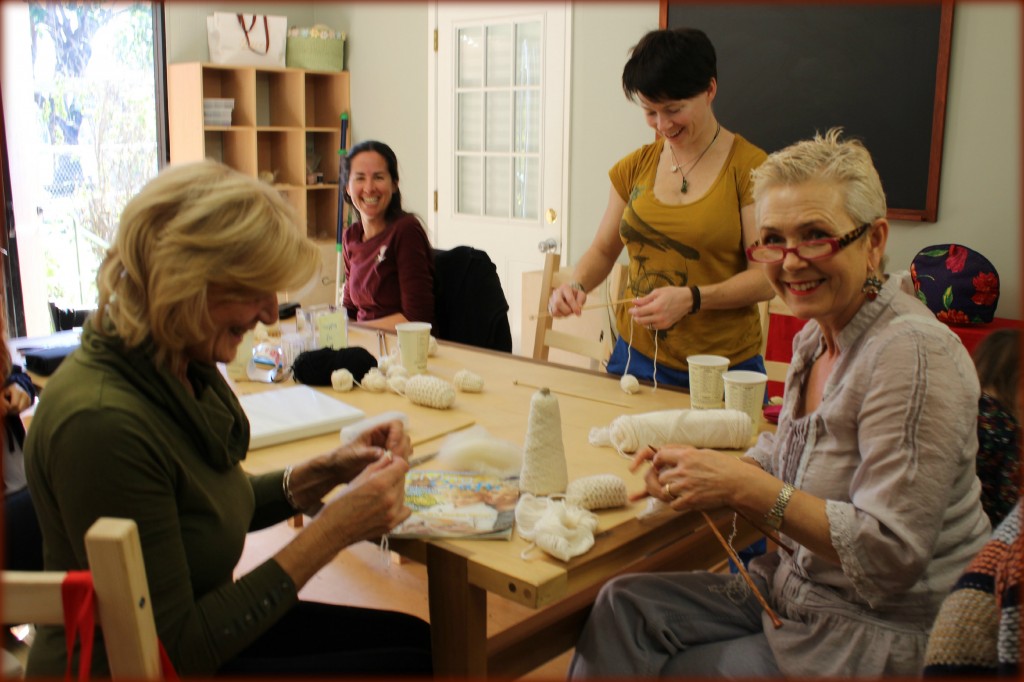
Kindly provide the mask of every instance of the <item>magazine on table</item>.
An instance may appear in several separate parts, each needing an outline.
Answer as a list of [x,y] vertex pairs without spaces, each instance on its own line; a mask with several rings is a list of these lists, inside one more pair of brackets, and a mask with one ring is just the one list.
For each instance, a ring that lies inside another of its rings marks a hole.
[[514,512],[519,493],[518,477],[503,478],[492,475],[473,472],[443,471],[417,471],[408,471],[406,478],[406,505],[412,509],[412,515],[389,534],[394,538],[451,538],[510,539],[514,524]]

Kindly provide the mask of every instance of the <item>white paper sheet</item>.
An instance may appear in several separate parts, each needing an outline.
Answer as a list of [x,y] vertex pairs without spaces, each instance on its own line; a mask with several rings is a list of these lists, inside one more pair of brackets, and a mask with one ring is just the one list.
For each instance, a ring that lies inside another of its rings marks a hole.
[[239,398],[249,420],[251,432],[250,449],[255,449],[338,431],[341,427],[364,418],[365,414],[362,410],[321,393],[308,386],[295,386],[243,396]]

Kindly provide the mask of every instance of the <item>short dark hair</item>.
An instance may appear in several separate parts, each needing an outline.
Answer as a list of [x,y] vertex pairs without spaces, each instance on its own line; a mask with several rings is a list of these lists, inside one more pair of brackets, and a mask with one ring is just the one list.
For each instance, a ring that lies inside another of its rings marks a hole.
[[385,143],[374,140],[367,140],[354,146],[343,159],[340,182],[341,188],[345,202],[355,208],[353,201],[347,190],[347,186],[351,172],[351,164],[355,157],[362,153],[370,151],[378,153],[385,159],[391,179],[396,185],[395,190],[385,212],[385,220],[390,223],[406,213],[401,204],[401,194],[398,186],[399,178],[397,157],[393,150]]
[[624,68],[622,78],[623,89],[628,99],[635,102],[638,94],[653,102],[688,99],[706,90],[717,76],[717,62],[714,46],[702,30],[690,28],[651,30],[632,48],[631,55]]

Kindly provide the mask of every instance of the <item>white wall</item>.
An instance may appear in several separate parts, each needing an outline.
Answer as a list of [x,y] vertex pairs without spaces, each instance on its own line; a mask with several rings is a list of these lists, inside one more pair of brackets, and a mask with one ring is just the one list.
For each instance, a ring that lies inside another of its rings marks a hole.
[[[955,241],[972,247],[991,258],[1002,278],[998,316],[1021,319],[1020,232],[1021,8],[1018,3],[958,2],[955,13],[938,220],[934,223],[894,222],[889,244],[890,269],[906,268],[916,252],[926,245]],[[244,4],[245,10],[287,14],[291,23],[305,25],[318,21],[348,32],[347,66],[352,72],[353,138],[388,141],[398,152],[405,207],[424,216],[427,209],[427,66],[430,62],[429,10],[427,2],[389,3],[360,2],[300,4]],[[589,244],[608,197],[607,169],[620,157],[653,138],[637,108],[625,100],[619,78],[629,49],[646,31],[658,26],[658,2],[644,0],[633,2],[576,2],[573,7],[573,28],[568,215],[568,258],[574,263]],[[166,5],[168,61],[206,60],[205,17],[211,10],[242,5],[171,2]]]

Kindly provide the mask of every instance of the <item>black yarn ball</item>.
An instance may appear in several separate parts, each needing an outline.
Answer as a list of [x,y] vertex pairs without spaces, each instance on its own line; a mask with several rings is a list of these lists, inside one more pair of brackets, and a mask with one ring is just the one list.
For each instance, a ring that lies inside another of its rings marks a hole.
[[340,369],[347,369],[353,376],[356,381],[360,381],[370,369],[377,366],[377,360],[372,354],[362,347],[353,347],[344,349],[336,350],[329,348],[302,352],[296,358],[293,364],[293,368],[295,379],[304,384],[318,386],[331,386],[331,373]]

